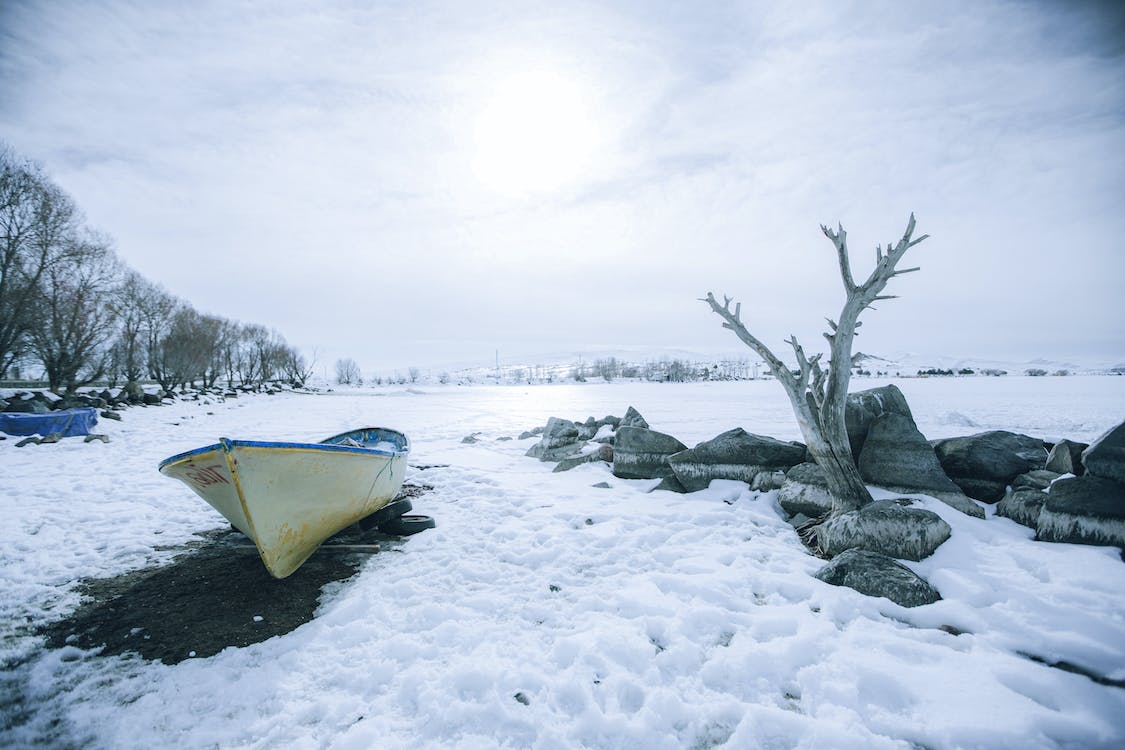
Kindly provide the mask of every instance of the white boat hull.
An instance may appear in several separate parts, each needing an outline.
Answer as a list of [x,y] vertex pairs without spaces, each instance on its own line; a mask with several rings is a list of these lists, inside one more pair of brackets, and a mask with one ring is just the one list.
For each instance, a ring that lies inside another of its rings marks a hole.
[[326,539],[388,504],[400,490],[405,473],[408,448],[405,436],[385,430],[380,434],[392,433],[402,437],[398,449],[381,441],[382,450],[336,444],[267,443],[222,439],[220,443],[169,458],[159,466],[162,474],[182,481],[254,542],[265,566],[274,578],[284,578],[293,573]]

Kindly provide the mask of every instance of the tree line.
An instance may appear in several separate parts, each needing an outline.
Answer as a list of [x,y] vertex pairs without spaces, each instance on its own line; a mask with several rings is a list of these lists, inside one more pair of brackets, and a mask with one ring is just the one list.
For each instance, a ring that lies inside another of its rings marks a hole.
[[39,165],[18,156],[0,141],[0,380],[40,368],[52,391],[70,393],[97,380],[136,388],[141,381],[157,382],[165,391],[198,383],[203,387],[253,385],[280,379],[302,385],[311,374],[311,366],[279,333],[262,325],[246,324],[203,313],[128,267],[115,255],[110,238],[90,228],[72,198],[48,178]]

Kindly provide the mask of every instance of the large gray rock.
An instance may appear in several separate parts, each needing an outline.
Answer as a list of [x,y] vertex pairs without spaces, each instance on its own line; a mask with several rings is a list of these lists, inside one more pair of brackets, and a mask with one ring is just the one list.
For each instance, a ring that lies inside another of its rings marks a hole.
[[688,492],[673,474],[663,478],[659,484],[652,488],[649,492],[666,491],[682,494]]
[[816,573],[815,577],[831,585],[848,587],[868,596],[884,597],[904,607],[913,607],[933,603],[941,599],[940,594],[924,580],[904,565],[886,556],[859,549],[851,549],[838,556]]
[[644,428],[625,426],[618,428],[614,447],[613,474],[621,478],[643,479],[668,477],[674,475],[667,459],[670,455],[686,450],[686,446],[677,439],[669,435]]
[[45,414],[51,411],[51,404],[47,401],[34,396],[23,398],[22,394],[10,400],[4,410],[9,413]]
[[609,463],[613,461],[614,451],[612,447],[607,445],[600,445],[596,450],[576,456],[568,458],[564,458],[553,470],[555,472],[561,472],[568,471],[583,464],[601,461]]
[[1085,471],[1081,458],[1082,452],[1089,447],[1088,444],[1064,439],[1055,444],[1049,452],[1045,469],[1062,474],[1073,474],[1080,477]]
[[1125,421],[1101,436],[1082,452],[1082,463],[1089,474],[1114,480],[1125,485]]
[[1014,478],[1028,471],[1045,468],[1047,451],[1043,441],[1026,435],[1004,431],[989,431],[973,435],[934,441],[933,445],[944,472],[970,497],[987,502],[994,502],[1002,498],[1007,487]]
[[583,443],[569,443],[551,448],[546,448],[542,442],[538,442],[530,447],[526,452],[525,455],[545,462],[550,461],[557,461],[582,454]]
[[584,441],[592,439],[596,434],[600,426],[592,416],[586,419],[583,423],[577,425],[578,434],[578,438]]
[[815,462],[807,462],[796,465],[789,470],[777,496],[780,507],[791,516],[803,515],[809,518],[815,518],[831,511],[833,506],[833,499],[829,491],[823,470]]
[[697,445],[693,448],[669,456],[668,461],[676,477],[689,492],[707,488],[713,479],[729,479],[754,483],[760,473],[772,474],[776,470],[785,470],[805,460],[806,450],[804,444],[783,442],[770,437],[747,433],[743,428],[735,428]]
[[545,448],[554,448],[579,441],[579,428],[573,421],[555,417],[550,417],[541,436],[541,442]]
[[1024,489],[1034,489],[1042,491],[1046,491],[1051,485],[1056,480],[1061,476],[1061,474],[1043,469],[1037,469],[1020,475],[1011,481],[1011,487],[1013,491]]
[[951,527],[937,514],[925,509],[906,507],[893,500],[884,500],[871,503],[857,510],[831,517],[815,529],[818,545],[828,556],[833,557],[849,549],[858,548],[892,557],[918,561],[928,556],[950,537]]
[[1048,497],[1046,493],[1038,489],[1031,488],[1015,490],[1007,495],[996,506],[997,515],[1006,517],[1020,524],[1033,529],[1037,528],[1041,510]]
[[618,421],[617,428],[628,427],[649,428],[649,425],[640,413],[633,407],[629,406],[623,418]]
[[896,492],[928,494],[969,515],[984,518],[984,511],[964,495],[961,490],[944,472],[932,447],[918,429],[911,417],[888,411],[871,424],[860,455],[859,471],[865,481]]
[[1060,479],[1052,485],[1038,518],[1037,539],[1045,541],[1100,545],[1115,545],[1125,549],[1125,484],[1088,473],[1084,476]]
[[544,461],[553,461],[576,455],[581,452],[582,444],[579,440],[579,431],[577,425],[572,421],[555,417],[551,417],[543,431],[539,442],[532,446],[525,455]]
[[858,461],[862,448],[872,424],[882,415],[888,413],[900,414],[912,419],[912,415],[904,396],[896,386],[888,385],[882,387],[848,394],[845,406],[845,424],[854,460]]

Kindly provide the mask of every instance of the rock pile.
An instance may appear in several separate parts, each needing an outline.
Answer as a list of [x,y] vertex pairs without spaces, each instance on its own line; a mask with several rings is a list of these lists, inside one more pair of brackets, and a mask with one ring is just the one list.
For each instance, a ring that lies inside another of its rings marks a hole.
[[1066,474],[1057,474],[1048,469],[1026,473],[1014,479],[1007,493],[997,506],[997,513],[1036,530],[1036,538],[1043,541],[1119,546],[1125,549],[1125,421],[1100,437],[1079,453],[1075,448],[1083,444],[1061,441],[1052,448],[1048,462],[1056,468],[1070,468]]
[[[939,593],[897,560],[920,560],[932,554],[952,533],[948,523],[910,498],[874,502],[856,511],[831,515],[833,504],[822,469],[812,460],[805,446],[735,428],[689,448],[673,436],[654,430],[631,405],[623,417],[590,418],[580,421],[551,418],[547,425],[521,434],[520,439],[540,438],[526,455],[558,463],[554,471],[566,471],[593,461],[609,464],[615,477],[630,479],[661,479],[654,489],[689,493],[707,488],[713,479],[739,480],[760,491],[777,490],[777,504],[814,550],[832,561],[816,574],[821,580],[892,600],[907,608],[939,600]],[[846,427],[853,456],[865,482],[897,492],[931,496],[975,518],[985,519],[984,503],[996,503],[996,513],[1035,529],[1039,540],[1125,547],[1125,422],[1090,445],[1064,440],[1052,445],[1030,436],[999,430],[929,442],[919,431],[903,394],[894,384],[849,395],[846,406]]]
[[[239,393],[254,392],[271,395],[285,391],[287,387],[279,383],[267,383],[260,386],[238,386],[232,389],[206,389],[166,392],[159,388],[145,390],[140,384],[133,382],[121,388],[90,389],[82,392],[61,396],[48,390],[36,389],[21,389],[5,390],[0,398],[0,413],[42,415],[69,409],[97,409],[99,418],[122,422],[122,410],[135,406],[153,406],[171,404],[176,399],[183,401],[221,402],[229,398],[237,398]],[[55,443],[63,436],[59,433],[37,437],[29,437],[16,443],[17,447]],[[84,442],[96,440],[108,443],[108,436],[95,434]],[[20,431],[19,435],[27,435],[28,431]],[[0,439],[6,439],[1,433]]]

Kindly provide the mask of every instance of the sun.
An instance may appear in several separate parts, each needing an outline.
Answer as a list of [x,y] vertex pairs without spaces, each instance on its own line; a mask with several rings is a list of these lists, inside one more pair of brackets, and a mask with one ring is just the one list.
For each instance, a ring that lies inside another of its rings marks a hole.
[[559,189],[579,180],[590,166],[597,143],[597,132],[589,98],[576,81],[554,72],[529,71],[506,77],[494,87],[476,117],[473,130],[474,144],[473,171],[482,184],[500,193],[521,194]]

